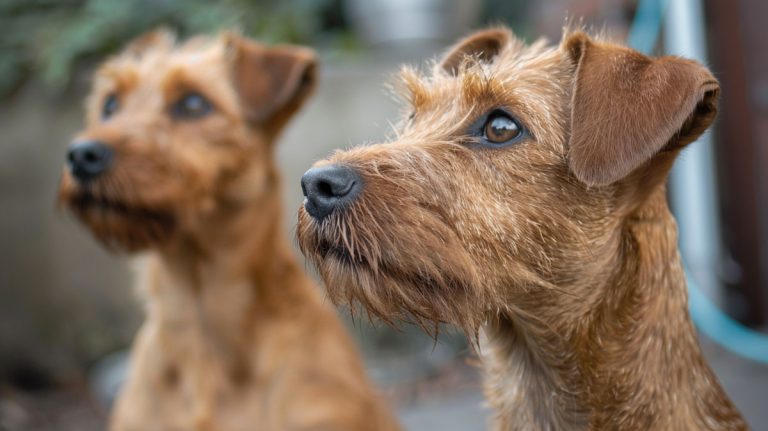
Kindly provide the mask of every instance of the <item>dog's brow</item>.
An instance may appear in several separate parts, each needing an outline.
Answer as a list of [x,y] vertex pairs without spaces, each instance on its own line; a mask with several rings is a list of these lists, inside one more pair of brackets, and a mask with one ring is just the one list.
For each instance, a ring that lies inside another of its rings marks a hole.
[[504,92],[504,86],[501,81],[483,70],[471,70],[462,75],[461,91],[463,104],[467,107],[472,107],[476,105],[478,101],[493,101],[499,99]]
[[98,72],[98,79],[104,82],[112,82],[116,88],[122,91],[129,91],[138,81],[138,73],[135,68],[124,66],[126,65],[112,64],[108,64]]
[[207,90],[214,87],[211,85],[207,85],[205,81],[195,74],[190,72],[184,65],[176,65],[170,69],[163,77],[161,81],[161,87],[164,95],[169,95],[177,93],[181,91],[198,91],[204,94],[213,91]]

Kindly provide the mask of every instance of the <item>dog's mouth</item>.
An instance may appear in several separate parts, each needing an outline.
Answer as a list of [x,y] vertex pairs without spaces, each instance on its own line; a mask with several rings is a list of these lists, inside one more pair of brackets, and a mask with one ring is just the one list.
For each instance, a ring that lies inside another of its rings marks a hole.
[[82,190],[68,196],[64,195],[60,197],[60,202],[64,204],[89,228],[96,238],[109,248],[127,251],[137,251],[166,242],[174,232],[176,224],[175,215],[168,209],[157,209],[146,206],[131,204],[125,201],[109,197],[96,195],[88,191]]
[[[447,284],[454,287],[464,284],[461,280],[454,279],[450,275],[439,277],[442,281],[438,281],[438,276],[404,267],[397,267],[391,264],[376,262],[377,271],[375,271],[380,277],[395,281],[400,285],[409,287],[428,292],[433,292],[442,288],[440,284]],[[349,271],[353,271],[360,272],[362,271],[371,272],[371,266],[366,259],[361,257],[355,258],[345,247],[328,244],[323,244],[317,252],[326,260],[331,259]]]
[[91,212],[100,212],[104,215],[109,215],[121,217],[129,220],[155,222],[170,227],[173,223],[173,216],[170,211],[151,209],[147,207],[135,206],[122,201],[95,195],[87,192],[83,192],[74,196],[69,203],[71,207],[80,213]]
[[364,267],[368,267],[366,259],[361,256],[353,257],[352,253],[345,247],[326,240],[320,240],[317,246],[317,253],[323,260],[332,259],[346,267],[351,268],[359,266]]

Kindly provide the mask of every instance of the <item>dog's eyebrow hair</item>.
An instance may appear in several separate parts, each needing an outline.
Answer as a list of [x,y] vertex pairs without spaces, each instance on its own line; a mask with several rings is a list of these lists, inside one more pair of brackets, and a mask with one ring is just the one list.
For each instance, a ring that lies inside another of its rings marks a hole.
[[197,79],[189,74],[187,70],[181,66],[179,66],[172,69],[163,77],[161,82],[163,91],[167,95],[179,90],[190,91],[195,91],[210,98],[209,93],[214,93],[214,92],[206,88],[206,86]]
[[504,95],[504,86],[501,80],[487,74],[480,70],[471,70],[462,76],[461,91],[462,103],[467,107],[471,107],[475,105],[478,100],[482,100],[495,101],[499,100],[500,95]]
[[483,68],[475,67],[461,70],[457,76],[443,76],[439,75],[427,76],[410,67],[403,67],[397,75],[400,86],[396,87],[396,91],[406,103],[410,104],[413,111],[418,112],[442,97],[435,93],[435,89],[441,88],[444,80],[460,80],[460,101],[464,107],[471,107],[478,100],[496,100],[503,91],[503,83],[496,77]]
[[108,63],[97,72],[97,80],[108,81],[113,81],[119,91],[126,91],[135,85],[138,80],[138,72],[133,68],[126,65],[112,63]]

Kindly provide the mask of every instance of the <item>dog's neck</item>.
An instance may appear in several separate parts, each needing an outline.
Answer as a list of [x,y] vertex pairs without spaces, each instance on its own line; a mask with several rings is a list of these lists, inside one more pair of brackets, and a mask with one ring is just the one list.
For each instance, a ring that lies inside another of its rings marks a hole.
[[187,331],[207,343],[215,345],[229,356],[239,355],[229,350],[253,344],[242,342],[241,337],[253,337],[252,329],[255,322],[282,318],[301,305],[317,300],[319,294],[311,289],[295,258],[281,226],[281,203],[276,195],[265,199],[230,207],[228,211],[215,215],[205,224],[209,229],[184,236],[149,255],[143,283],[148,306],[148,319],[165,330]]
[[613,253],[618,260],[605,262],[613,267],[600,272],[608,275],[602,280],[576,290],[595,293],[564,300],[570,307],[543,297],[533,303],[541,303],[538,309],[498,317],[485,326],[484,359],[488,373],[487,394],[499,414],[498,430],[559,429],[563,430],[608,429],[642,430],[653,429],[747,429],[703,358],[688,314],[685,276],[677,250],[676,228],[662,190],[649,199],[643,207],[627,219]]
[[249,279],[256,273],[270,272],[275,264],[286,263],[294,260],[287,245],[287,241],[283,236],[280,221],[282,217],[277,199],[267,201],[260,200],[246,203],[228,204],[228,209],[216,211],[196,223],[197,228],[179,234],[173,241],[159,249],[155,254],[162,265],[172,277],[194,291],[203,290],[214,286],[218,283],[228,284]]

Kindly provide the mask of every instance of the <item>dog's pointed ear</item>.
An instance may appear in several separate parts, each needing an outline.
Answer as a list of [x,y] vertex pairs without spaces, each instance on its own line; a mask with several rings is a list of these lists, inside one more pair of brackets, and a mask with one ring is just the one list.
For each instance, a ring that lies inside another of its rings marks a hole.
[[451,75],[457,75],[464,62],[475,60],[485,62],[491,62],[514,37],[509,30],[501,28],[495,28],[477,32],[461,40],[451,48],[447,52],[439,63],[439,68]]
[[267,47],[256,42],[235,34],[228,34],[226,38],[228,47],[233,58],[233,79],[247,119],[253,123],[272,129],[281,127],[303,104],[316,87],[317,75],[317,60],[313,51],[307,48],[289,45]]
[[571,106],[571,132],[569,148],[569,163],[572,171],[578,179],[590,186],[608,185],[625,177],[651,160],[656,154],[665,149],[679,149],[691,142],[703,133],[715,118],[719,89],[718,82],[706,68],[693,61],[672,57],[651,58],[625,47],[594,41],[585,34],[580,32],[568,36],[564,41],[562,47],[575,66]]

